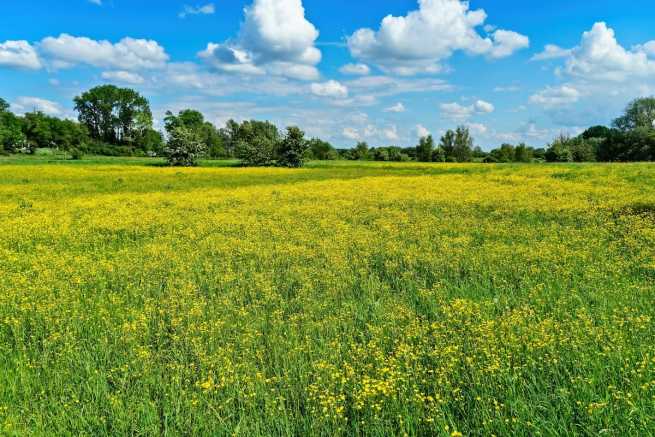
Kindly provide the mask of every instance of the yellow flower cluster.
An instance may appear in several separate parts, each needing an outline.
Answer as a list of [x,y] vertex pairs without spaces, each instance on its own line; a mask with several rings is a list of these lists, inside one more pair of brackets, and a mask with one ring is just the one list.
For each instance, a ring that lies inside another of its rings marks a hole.
[[465,165],[333,163],[300,170],[219,168],[174,169],[123,165],[0,165],[0,435],[82,434],[87,435],[537,435],[578,434],[649,435],[655,426],[655,165]]

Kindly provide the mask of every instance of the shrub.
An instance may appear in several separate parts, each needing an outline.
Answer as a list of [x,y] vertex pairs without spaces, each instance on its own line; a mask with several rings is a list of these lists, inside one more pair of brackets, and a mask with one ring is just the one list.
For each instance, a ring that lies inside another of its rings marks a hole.
[[281,142],[278,149],[278,165],[289,167],[302,167],[304,164],[304,159],[308,149],[309,149],[309,145],[304,136],[304,132],[297,127],[287,127],[287,134]]
[[274,160],[275,143],[268,138],[262,136],[258,136],[249,141],[239,141],[236,147],[236,156],[240,159],[242,164],[246,166],[264,166],[271,165]]
[[74,148],[70,150],[70,159],[73,160],[80,160],[83,158],[84,154],[82,150],[78,148]]
[[206,151],[205,145],[201,142],[196,133],[185,127],[178,127],[172,131],[167,145],[164,152],[170,166],[184,166],[188,167],[197,165],[197,161]]

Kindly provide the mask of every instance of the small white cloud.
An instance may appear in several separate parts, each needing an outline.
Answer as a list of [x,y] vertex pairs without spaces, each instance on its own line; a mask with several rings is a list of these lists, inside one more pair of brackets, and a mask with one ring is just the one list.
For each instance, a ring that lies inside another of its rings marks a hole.
[[211,15],[215,13],[215,5],[212,3],[201,6],[193,6],[185,5],[182,11],[177,15],[181,18],[185,18],[190,15]]
[[125,71],[107,71],[102,73],[101,77],[106,80],[113,81],[135,85],[142,84],[145,82],[144,78],[140,75],[136,73]]
[[370,74],[370,68],[365,64],[359,63],[355,64],[347,64],[341,67],[339,71],[344,74],[355,75],[366,75]]
[[481,100],[477,100],[474,104],[465,106],[455,102],[451,103],[445,103],[440,105],[440,109],[443,116],[453,121],[462,122],[468,119],[475,114],[487,114],[493,112],[495,109],[494,105],[488,102]]
[[65,33],[57,37],[45,37],[38,46],[40,52],[47,58],[55,68],[69,68],[78,64],[86,64],[98,67],[118,68],[124,70],[132,70],[161,68],[165,65],[169,58],[164,49],[155,40],[124,38],[115,44],[105,40],[98,41],[84,37],[76,37]]
[[388,112],[399,113],[405,112],[406,110],[405,106],[400,102],[399,102],[394,105],[385,109],[384,108],[384,112]]
[[330,81],[322,83],[314,83],[310,85],[311,92],[315,95],[323,97],[338,98],[346,98],[348,95],[348,88],[344,85],[334,80],[330,80]]
[[18,113],[24,113],[28,112],[39,111],[52,116],[58,116],[63,113],[63,109],[58,103],[48,100],[36,97],[19,97],[11,106],[14,111]]
[[0,67],[4,66],[7,67],[36,70],[42,67],[41,61],[34,47],[28,42],[23,40],[17,41],[12,41],[10,40],[0,44]]
[[476,111],[480,113],[492,113],[495,109],[494,105],[488,102],[481,100],[477,100],[474,105]]
[[542,52],[534,55],[531,59],[533,61],[541,61],[560,58],[565,58],[571,55],[573,50],[571,49],[565,49],[553,44],[547,44]]
[[91,3],[99,6],[102,6],[102,0],[87,0]]
[[546,108],[551,108],[575,103],[581,98],[581,94],[575,87],[568,85],[564,85],[557,87],[549,87],[535,94],[530,97],[530,102],[534,104],[540,105]]

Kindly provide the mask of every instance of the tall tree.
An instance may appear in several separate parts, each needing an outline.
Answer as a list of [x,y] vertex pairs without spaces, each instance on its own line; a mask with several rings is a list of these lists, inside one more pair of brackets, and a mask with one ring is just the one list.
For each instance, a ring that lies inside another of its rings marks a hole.
[[470,162],[472,158],[473,139],[471,136],[468,128],[464,126],[459,126],[455,132],[455,136],[453,154],[454,157],[457,162]]
[[304,164],[304,158],[309,146],[308,143],[304,137],[304,132],[297,127],[293,126],[287,128],[287,132],[280,144],[278,148],[278,165],[289,167],[302,167]]
[[454,156],[455,142],[455,134],[452,130],[448,130],[441,138],[439,148],[442,149],[446,160],[450,160]]
[[434,141],[432,135],[428,135],[419,139],[419,143],[417,146],[417,160],[420,162],[428,162],[432,161],[432,158],[434,146]]
[[0,98],[0,152],[13,152],[23,144],[25,140],[25,137],[22,131],[22,124],[21,120],[9,111],[10,105],[5,100]]
[[135,143],[137,138],[147,129],[152,128],[152,115],[148,101],[136,91],[126,88],[119,88],[113,85],[102,85],[85,92],[74,99],[75,108],[79,115],[79,121],[86,126],[92,138],[112,144],[131,145]]
[[203,114],[196,110],[186,109],[181,111],[176,115],[169,111],[167,111],[164,121],[166,130],[169,136],[177,129],[181,127],[192,131],[196,135],[197,139],[203,143],[210,156],[216,158],[225,156],[225,141],[219,130],[211,123],[205,120]]
[[655,128],[655,97],[649,97],[645,98],[639,98],[632,101],[626,108],[624,115],[614,120],[614,126],[623,131],[627,131],[639,128],[644,128],[651,129]]
[[358,142],[354,149],[353,148],[352,156],[354,160],[367,160],[369,157],[369,147],[367,143],[365,142]]

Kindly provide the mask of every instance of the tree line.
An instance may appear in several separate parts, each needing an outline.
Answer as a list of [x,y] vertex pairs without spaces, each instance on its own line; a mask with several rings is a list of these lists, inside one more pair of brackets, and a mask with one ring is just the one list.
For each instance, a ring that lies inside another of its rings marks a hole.
[[133,89],[103,85],[88,90],[73,99],[78,120],[61,119],[36,111],[19,116],[12,113],[7,102],[0,98],[0,153],[33,153],[42,147],[66,151],[74,160],[84,154],[109,155],[165,156],[171,165],[195,165],[200,158],[221,159],[237,159],[247,166],[279,165],[293,167],[302,166],[306,160],[353,160],[443,162],[486,162],[490,163],[529,162],[651,161],[655,159],[655,98],[639,98],[630,103],[624,114],[615,120],[611,127],[594,126],[575,137],[560,135],[544,148],[534,148],[522,143],[517,145],[505,144],[487,153],[475,145],[468,127],[462,126],[445,132],[436,143],[431,134],[421,138],[416,146],[402,148],[397,146],[371,147],[364,141],[349,149],[336,148],[328,142],[317,138],[306,139],[303,131],[293,125],[281,133],[272,122],[253,120],[239,122],[229,120],[219,129],[196,110],[186,109],[175,114],[169,111],[164,118],[165,135],[153,128],[153,117],[148,100]]

